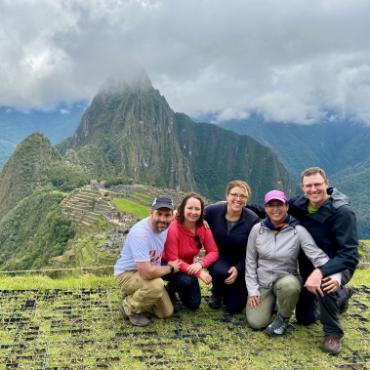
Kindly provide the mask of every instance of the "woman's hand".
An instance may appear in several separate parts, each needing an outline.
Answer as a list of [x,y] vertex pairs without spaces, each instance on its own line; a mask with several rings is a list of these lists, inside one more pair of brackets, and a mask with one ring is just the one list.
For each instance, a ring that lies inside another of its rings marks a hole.
[[209,284],[212,282],[212,278],[210,274],[206,270],[202,270],[199,277],[202,281],[208,285]]
[[181,261],[179,259],[172,261],[168,261],[168,265],[169,265],[173,267],[175,272],[177,272],[181,269],[180,268]]
[[235,266],[233,266],[229,268],[228,272],[230,275],[224,280],[225,284],[230,285],[234,283],[238,275],[238,271]]
[[248,297],[247,303],[250,307],[255,308],[261,303],[261,297],[259,296],[252,296]]
[[188,274],[191,275],[195,274],[196,273],[201,270],[203,266],[202,267],[201,263],[197,262],[195,263],[194,263],[188,266],[187,271]]

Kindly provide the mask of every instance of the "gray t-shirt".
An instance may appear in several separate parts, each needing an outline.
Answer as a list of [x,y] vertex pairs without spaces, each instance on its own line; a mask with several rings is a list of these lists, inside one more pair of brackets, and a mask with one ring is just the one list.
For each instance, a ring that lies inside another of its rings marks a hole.
[[149,261],[153,264],[160,265],[161,261],[161,256],[164,248],[164,244],[167,236],[168,229],[167,229],[160,233],[155,233],[152,229],[149,223],[149,216],[134,225],[131,229],[127,236],[119,257],[114,267],[114,275],[116,276],[124,272],[131,271],[136,271],[137,269],[136,262],[145,262]]

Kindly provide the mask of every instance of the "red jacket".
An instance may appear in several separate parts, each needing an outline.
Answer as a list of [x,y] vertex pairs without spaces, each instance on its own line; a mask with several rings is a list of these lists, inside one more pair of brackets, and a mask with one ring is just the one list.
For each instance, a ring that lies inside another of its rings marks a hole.
[[[206,253],[202,259],[204,267],[207,267],[214,263],[218,258],[218,249],[214,240],[211,230],[203,225],[201,227],[197,227],[195,234],[189,229],[176,220],[173,220],[169,228],[162,258],[167,261],[172,261],[178,259],[181,261],[180,266],[180,271],[186,273],[189,265],[193,263],[194,257],[198,255],[200,249],[195,239],[196,234],[198,236],[205,249]],[[194,275],[199,277],[200,271]]]

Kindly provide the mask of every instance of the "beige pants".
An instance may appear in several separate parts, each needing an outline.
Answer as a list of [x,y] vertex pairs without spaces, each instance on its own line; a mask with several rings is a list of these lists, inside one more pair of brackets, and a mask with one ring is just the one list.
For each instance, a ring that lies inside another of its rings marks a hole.
[[166,290],[164,280],[160,278],[155,278],[151,280],[146,280],[140,277],[137,271],[133,272],[126,272],[121,274],[116,277],[117,284],[122,294],[126,296],[123,300],[123,307],[125,312],[128,316],[144,312],[151,312],[160,318],[165,318],[171,316],[173,313],[173,306]]
[[247,305],[246,310],[246,316],[249,326],[255,329],[261,329],[267,326],[271,321],[274,306],[277,302],[277,308],[281,315],[288,318],[292,315],[294,309],[297,303],[301,289],[301,282],[296,276],[289,274],[277,280],[271,288],[260,288],[261,298],[261,302],[255,309]]

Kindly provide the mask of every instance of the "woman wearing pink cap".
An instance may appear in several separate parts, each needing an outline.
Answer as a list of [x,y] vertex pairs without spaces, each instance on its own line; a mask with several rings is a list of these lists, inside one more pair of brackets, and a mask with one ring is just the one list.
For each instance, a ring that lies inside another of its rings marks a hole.
[[[269,336],[283,336],[289,325],[289,319],[292,314],[298,300],[302,285],[297,268],[298,255],[301,248],[316,268],[325,264],[330,258],[317,246],[311,236],[304,227],[300,225],[293,217],[288,215],[288,202],[284,193],[279,190],[272,190],[265,195],[264,200],[266,218],[252,228],[248,240],[246,258],[246,272],[245,276],[248,293],[246,312],[247,322],[253,329],[261,329],[267,327],[265,331]],[[275,319],[271,322],[274,307],[277,303],[277,314]]]

